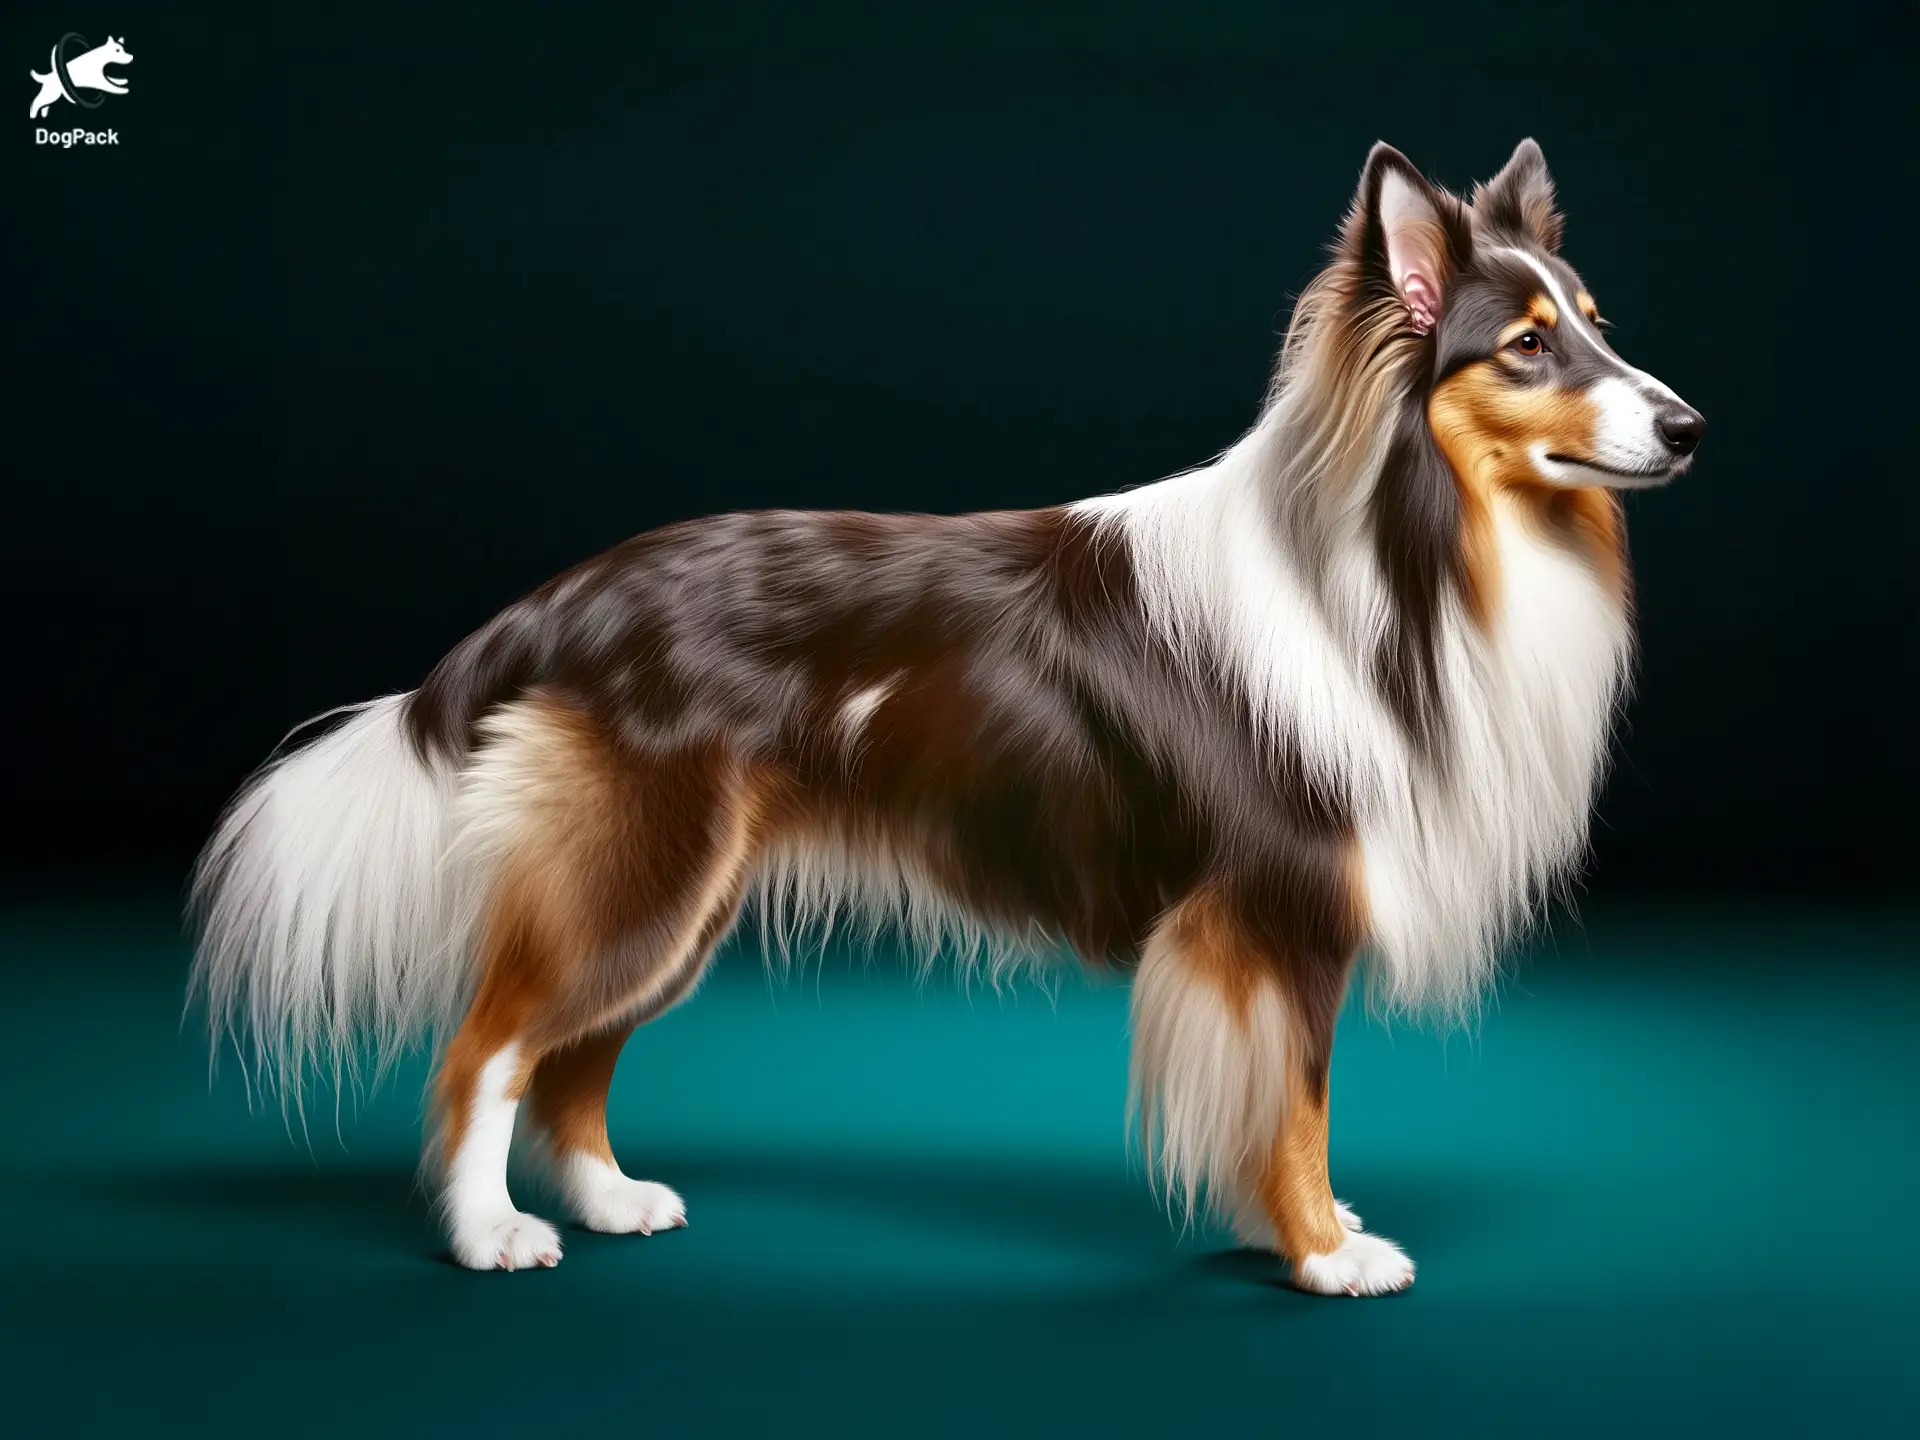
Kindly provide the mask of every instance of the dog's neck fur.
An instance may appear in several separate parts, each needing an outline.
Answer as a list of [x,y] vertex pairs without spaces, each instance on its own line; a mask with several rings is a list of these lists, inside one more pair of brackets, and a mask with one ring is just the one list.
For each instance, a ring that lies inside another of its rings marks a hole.
[[[1464,1012],[1474,1006],[1504,941],[1580,858],[1632,643],[1627,606],[1584,559],[1535,532],[1520,509],[1496,505],[1492,526],[1502,582],[1484,621],[1472,615],[1454,571],[1432,576],[1432,593],[1410,599],[1384,569],[1375,528],[1394,429],[1383,417],[1361,445],[1327,445],[1338,426],[1316,410],[1325,393],[1283,377],[1258,423],[1240,442],[1207,467],[1078,508],[1126,537],[1150,623],[1196,671],[1224,676],[1242,693],[1265,734],[1302,755],[1311,776],[1354,813],[1380,991],[1388,1001]],[[1382,653],[1407,632],[1409,602],[1433,607],[1419,640],[1432,677],[1431,726],[1423,732],[1383,678]],[[1344,473],[1329,473],[1328,459],[1350,454]]]

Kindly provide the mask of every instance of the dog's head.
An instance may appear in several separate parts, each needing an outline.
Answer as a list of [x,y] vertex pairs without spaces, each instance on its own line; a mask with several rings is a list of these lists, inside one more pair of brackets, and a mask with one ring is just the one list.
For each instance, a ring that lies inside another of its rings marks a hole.
[[134,57],[125,49],[122,41],[109,35],[107,42],[100,49],[103,65],[130,62]]
[[1401,153],[1382,143],[1370,153],[1341,244],[1353,283],[1348,296],[1384,344],[1415,345],[1425,370],[1428,424],[1455,469],[1487,485],[1626,489],[1662,484],[1686,470],[1706,422],[1665,384],[1621,359],[1607,339],[1605,322],[1587,285],[1559,255],[1562,226],[1544,156],[1535,142],[1526,139],[1498,175],[1464,202],[1427,181]]

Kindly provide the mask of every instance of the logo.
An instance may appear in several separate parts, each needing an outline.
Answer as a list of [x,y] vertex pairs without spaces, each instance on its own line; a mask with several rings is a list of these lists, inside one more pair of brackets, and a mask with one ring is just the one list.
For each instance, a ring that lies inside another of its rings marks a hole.
[[[133,58],[120,39],[110,36],[104,45],[91,48],[85,37],[69,31],[51,48],[48,74],[30,70],[30,75],[41,87],[30,108],[30,119],[44,118],[54,106],[66,100],[87,111],[100,107],[106,94],[121,95],[128,92],[126,79],[107,74],[108,67],[130,63]],[[118,144],[117,132],[83,130],[53,131],[36,129],[36,142],[69,148],[76,145]]]

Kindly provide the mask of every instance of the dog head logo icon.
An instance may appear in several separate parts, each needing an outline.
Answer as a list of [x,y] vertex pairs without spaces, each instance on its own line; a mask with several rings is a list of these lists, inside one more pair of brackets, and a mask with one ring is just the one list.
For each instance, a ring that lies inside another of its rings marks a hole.
[[126,49],[122,41],[110,36],[104,45],[90,48],[85,37],[70,32],[51,48],[49,73],[29,72],[41,88],[30,109],[30,118],[41,118],[61,100],[71,101],[85,109],[97,108],[102,102],[102,95],[87,93],[126,94],[128,87],[126,80],[106,74],[108,66],[129,63],[134,58]]

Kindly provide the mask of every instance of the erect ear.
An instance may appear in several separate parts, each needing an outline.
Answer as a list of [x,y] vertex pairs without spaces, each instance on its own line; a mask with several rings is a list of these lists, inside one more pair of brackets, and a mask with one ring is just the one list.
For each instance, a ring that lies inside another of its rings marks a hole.
[[1475,187],[1472,204],[1475,220],[1482,227],[1536,243],[1550,253],[1558,250],[1563,234],[1563,220],[1554,206],[1554,185],[1540,146],[1530,138],[1521,141],[1502,170],[1491,180]]
[[1388,288],[1404,308],[1409,326],[1418,334],[1430,333],[1443,314],[1452,282],[1471,256],[1471,228],[1460,201],[1428,182],[1402,153],[1381,142],[1369,152],[1348,232],[1350,244],[1356,245],[1364,279],[1370,289]]

